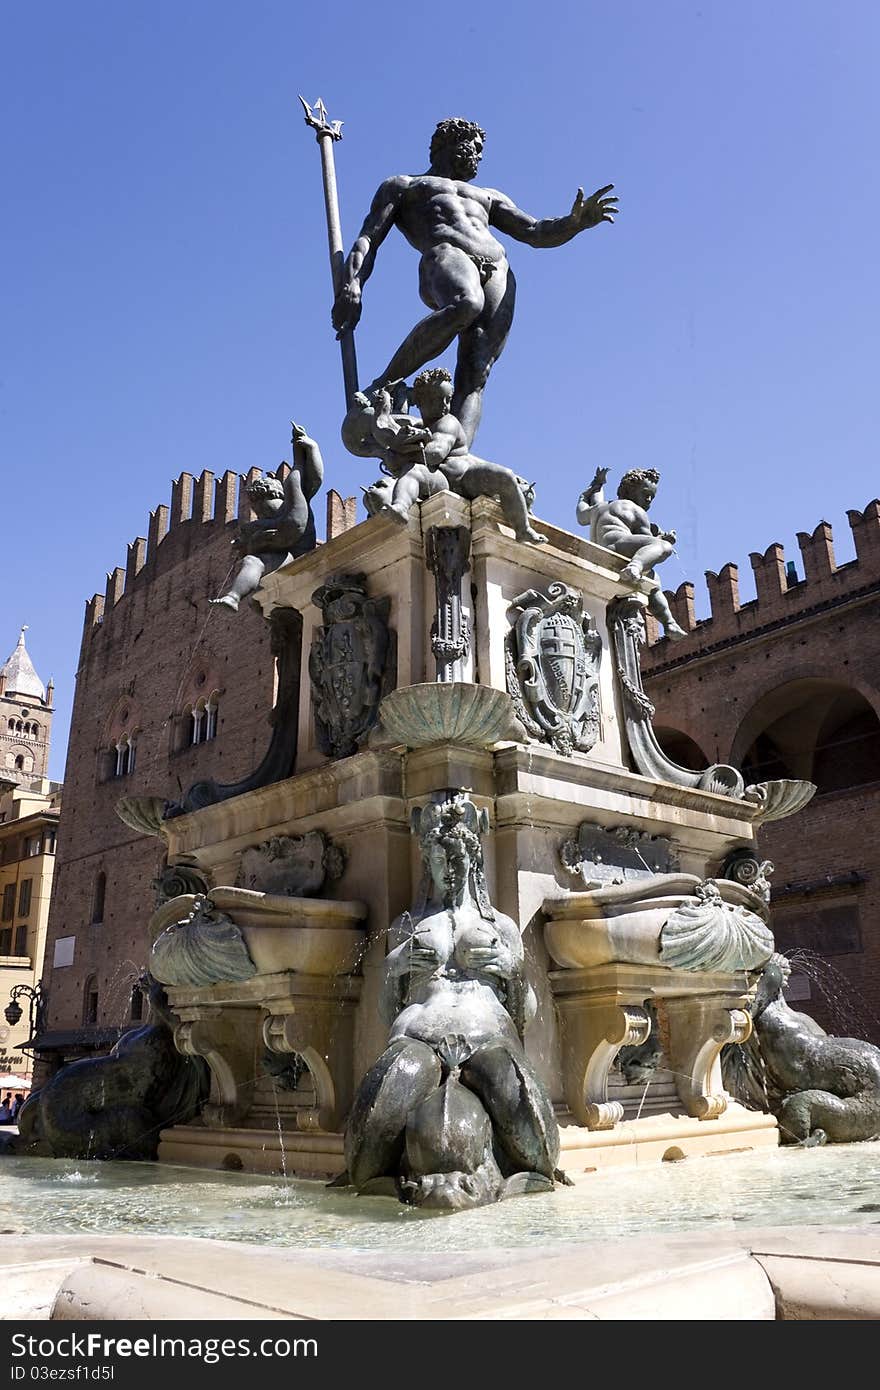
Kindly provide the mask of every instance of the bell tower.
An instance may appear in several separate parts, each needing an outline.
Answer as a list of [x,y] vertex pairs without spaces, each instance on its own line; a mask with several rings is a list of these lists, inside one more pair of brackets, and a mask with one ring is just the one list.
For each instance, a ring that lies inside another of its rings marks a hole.
[[25,644],[26,626],[22,626],[16,648],[0,669],[0,784],[26,785],[47,775],[54,690],[52,680],[45,688],[35,669]]

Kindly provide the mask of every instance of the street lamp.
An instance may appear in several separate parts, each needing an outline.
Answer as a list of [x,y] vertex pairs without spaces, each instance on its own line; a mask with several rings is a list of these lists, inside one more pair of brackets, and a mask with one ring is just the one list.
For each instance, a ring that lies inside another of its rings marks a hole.
[[23,996],[28,999],[29,1035],[27,1042],[20,1045],[23,1051],[31,1051],[37,1033],[42,1030],[46,999],[40,983],[34,987],[24,982],[14,986],[10,993],[10,1001],[3,1012],[8,1024],[14,1027],[21,1021],[23,1011],[18,999]]

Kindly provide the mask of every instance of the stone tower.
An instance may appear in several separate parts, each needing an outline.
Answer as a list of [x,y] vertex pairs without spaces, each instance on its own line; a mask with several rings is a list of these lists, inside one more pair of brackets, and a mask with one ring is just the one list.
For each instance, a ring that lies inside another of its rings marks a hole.
[[54,687],[52,682],[45,688],[35,669],[25,645],[26,627],[23,626],[15,649],[0,669],[0,781],[17,785],[25,785],[47,775]]

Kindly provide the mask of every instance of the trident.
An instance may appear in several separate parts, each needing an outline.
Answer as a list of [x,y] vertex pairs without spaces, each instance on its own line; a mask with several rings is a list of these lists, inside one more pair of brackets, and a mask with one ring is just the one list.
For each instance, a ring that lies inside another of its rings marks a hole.
[[[330,122],[323,101],[319,98],[312,108],[300,94],[299,99],[305,111],[305,121],[315,132],[321,155],[323,184],[332,280],[334,296],[338,294],[341,285],[344,260],[333,149],[334,142],[342,138],[342,121]],[[340,342],[346,402],[349,406],[358,386],[358,372],[353,329],[349,329],[340,334]]]

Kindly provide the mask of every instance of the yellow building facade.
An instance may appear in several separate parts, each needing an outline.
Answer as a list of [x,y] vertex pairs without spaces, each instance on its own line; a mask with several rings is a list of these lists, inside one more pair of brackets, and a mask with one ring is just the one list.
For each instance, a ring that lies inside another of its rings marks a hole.
[[[29,1078],[34,1064],[25,1049],[32,1021],[36,1025],[35,1004],[29,991],[36,990],[42,971],[61,802],[61,786],[46,778],[52,718],[52,685],[45,689],[30,660],[23,628],[13,653],[0,669],[0,1072]],[[4,1015],[13,990],[18,985],[29,987],[18,996],[21,1018],[12,1025]]]

